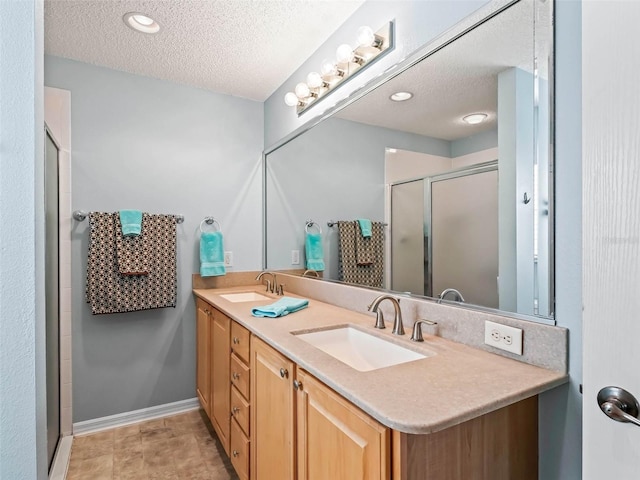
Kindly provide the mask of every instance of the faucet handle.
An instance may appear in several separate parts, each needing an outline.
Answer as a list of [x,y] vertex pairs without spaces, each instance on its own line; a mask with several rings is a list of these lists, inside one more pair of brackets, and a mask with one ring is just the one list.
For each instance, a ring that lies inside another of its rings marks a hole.
[[417,342],[422,342],[424,341],[421,328],[421,324],[433,325],[437,325],[437,323],[429,320],[423,319],[419,319],[414,323],[412,335],[410,340]]
[[272,291],[271,285],[271,281],[268,279],[266,279],[266,292]]

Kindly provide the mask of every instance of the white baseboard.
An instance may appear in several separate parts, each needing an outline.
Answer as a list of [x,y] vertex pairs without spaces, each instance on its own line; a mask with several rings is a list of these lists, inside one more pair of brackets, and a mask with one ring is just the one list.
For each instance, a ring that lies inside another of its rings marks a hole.
[[73,424],[73,435],[82,435],[141,422],[154,419],[177,414],[200,408],[199,402],[197,398],[194,398],[185,400],[118,414],[85,421],[79,422]]

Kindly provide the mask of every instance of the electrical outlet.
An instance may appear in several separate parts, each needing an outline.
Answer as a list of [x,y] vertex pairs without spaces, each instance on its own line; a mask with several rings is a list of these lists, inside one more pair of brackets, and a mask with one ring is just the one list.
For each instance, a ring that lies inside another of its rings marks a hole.
[[300,263],[300,251],[298,250],[291,250],[291,264],[294,265],[299,265]]
[[233,252],[231,251],[225,251],[224,254],[224,263],[225,267],[232,267],[233,265]]
[[485,344],[514,353],[518,355],[522,355],[523,349],[523,331],[520,329],[489,321],[485,321]]

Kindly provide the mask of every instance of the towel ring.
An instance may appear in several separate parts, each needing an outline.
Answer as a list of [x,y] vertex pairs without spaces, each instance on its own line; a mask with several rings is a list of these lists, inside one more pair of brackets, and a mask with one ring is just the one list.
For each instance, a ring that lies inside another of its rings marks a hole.
[[317,227],[319,231],[318,233],[322,234],[322,229],[319,224],[316,223],[312,220],[308,220],[305,225],[305,232],[308,233],[309,233],[309,229],[314,226],[316,226]]
[[213,217],[209,216],[203,219],[200,224],[200,233],[204,233],[203,226],[206,222],[207,225],[216,225],[217,223],[217,231],[221,231],[221,227],[220,223]]

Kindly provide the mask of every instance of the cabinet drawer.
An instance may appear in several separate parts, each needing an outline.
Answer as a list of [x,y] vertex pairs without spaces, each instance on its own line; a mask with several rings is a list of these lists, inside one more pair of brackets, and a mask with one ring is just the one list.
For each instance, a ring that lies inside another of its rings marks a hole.
[[235,322],[232,322],[231,335],[231,345],[232,349],[245,363],[249,364],[250,333],[247,329]]
[[238,391],[235,387],[231,387],[231,415],[237,422],[247,436],[250,436],[249,427],[250,414],[249,403]]
[[235,353],[231,353],[231,382],[247,400],[249,397],[249,385],[250,377],[249,372],[250,370]]
[[241,480],[249,480],[249,467],[250,449],[249,441],[242,431],[235,420],[231,420],[231,461],[234,468],[240,479]]

